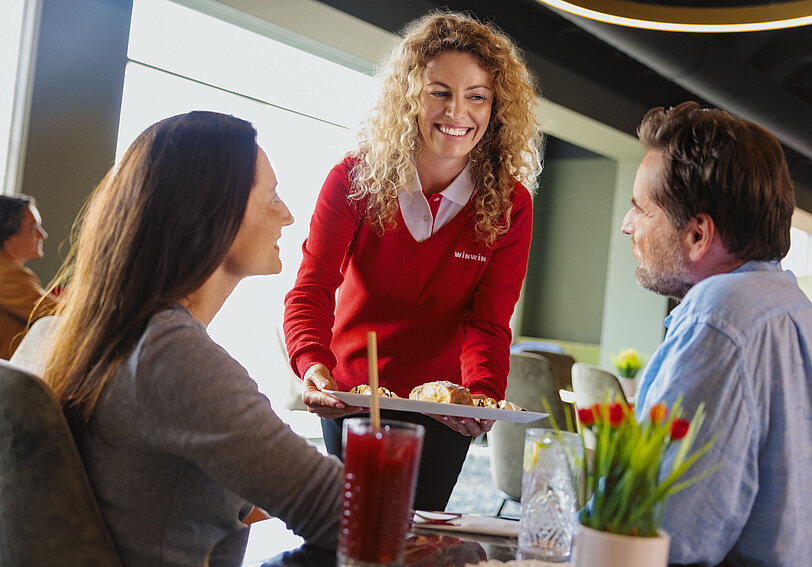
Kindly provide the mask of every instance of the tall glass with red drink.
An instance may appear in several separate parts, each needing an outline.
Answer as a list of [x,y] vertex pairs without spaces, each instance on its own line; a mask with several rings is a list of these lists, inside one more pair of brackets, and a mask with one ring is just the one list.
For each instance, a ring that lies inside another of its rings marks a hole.
[[423,426],[397,421],[382,421],[380,429],[374,430],[369,418],[350,418],[343,421],[344,473],[344,492],[338,551],[338,566],[355,567],[378,567],[403,565],[405,540],[409,525],[424,431]]

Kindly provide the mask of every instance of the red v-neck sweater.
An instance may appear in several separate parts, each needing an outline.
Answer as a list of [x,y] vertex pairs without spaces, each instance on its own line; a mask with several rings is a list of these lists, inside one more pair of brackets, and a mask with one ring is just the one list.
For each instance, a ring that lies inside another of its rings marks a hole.
[[363,205],[347,200],[349,177],[353,162],[348,158],[331,170],[320,193],[303,248],[303,258],[295,285],[285,299],[284,333],[292,367],[300,377],[316,362],[329,367],[341,391],[367,381],[367,331],[377,331],[380,383],[405,398],[414,386],[433,380],[448,380],[465,385],[473,392],[503,400],[509,366],[510,320],[525,275],[532,232],[532,201],[526,188],[517,182],[512,195],[511,228],[491,249],[476,238],[473,201],[425,242],[415,241],[398,212],[397,227],[378,236],[363,219]]

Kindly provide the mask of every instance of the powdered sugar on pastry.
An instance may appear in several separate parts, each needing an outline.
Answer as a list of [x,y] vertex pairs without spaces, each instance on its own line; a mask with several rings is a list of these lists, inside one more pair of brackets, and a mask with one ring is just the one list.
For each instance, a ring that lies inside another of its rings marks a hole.
[[473,397],[468,389],[460,385],[447,381],[436,381],[425,383],[412,389],[408,399],[424,401],[465,405],[474,405]]
[[[354,387],[350,390],[350,393],[365,395],[372,395],[371,387],[367,384],[361,384]],[[380,387],[378,389],[378,395],[384,397],[397,398],[400,397],[386,388]]]

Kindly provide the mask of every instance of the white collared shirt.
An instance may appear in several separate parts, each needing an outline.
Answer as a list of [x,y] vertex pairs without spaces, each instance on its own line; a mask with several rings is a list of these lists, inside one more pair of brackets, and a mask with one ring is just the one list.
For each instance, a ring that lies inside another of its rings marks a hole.
[[434,218],[428,200],[424,194],[417,172],[407,188],[399,191],[398,196],[400,209],[406,225],[409,231],[416,241],[421,242],[427,239],[455,217],[466,205],[474,189],[474,185],[471,176],[471,164],[469,161],[465,167],[446,189],[430,197],[435,198],[440,194],[441,202]]

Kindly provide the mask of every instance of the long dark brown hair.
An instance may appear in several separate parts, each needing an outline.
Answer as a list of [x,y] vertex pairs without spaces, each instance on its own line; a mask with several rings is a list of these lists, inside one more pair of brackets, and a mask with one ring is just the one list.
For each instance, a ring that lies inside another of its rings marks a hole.
[[133,142],[119,164],[113,167],[92,193],[73,229],[71,251],[54,284],[66,287],[58,312],[60,316],[44,378],[52,386],[73,426],[90,419],[103,388],[138,341],[152,315],[199,288],[220,264],[239,230],[255,175],[257,150],[255,129],[250,123],[228,115],[198,111],[167,118],[149,127]]

